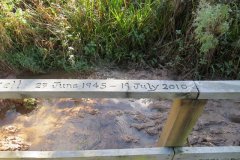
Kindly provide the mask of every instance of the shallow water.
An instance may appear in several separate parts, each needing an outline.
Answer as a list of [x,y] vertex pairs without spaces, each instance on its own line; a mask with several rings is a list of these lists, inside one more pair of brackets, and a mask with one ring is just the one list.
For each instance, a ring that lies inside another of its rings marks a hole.
[[38,108],[30,113],[25,114],[21,114],[13,110],[8,112],[4,119],[0,120],[0,125],[4,127],[11,126],[15,127],[16,131],[12,133],[8,133],[8,136],[17,136],[25,141],[21,142],[29,145],[28,150],[68,150],[91,149],[129,148],[140,147],[151,147],[155,146],[158,134],[162,127],[163,122],[166,118],[166,114],[161,114],[147,107],[154,103],[148,99],[131,100],[121,99],[52,99],[50,100],[41,100]]

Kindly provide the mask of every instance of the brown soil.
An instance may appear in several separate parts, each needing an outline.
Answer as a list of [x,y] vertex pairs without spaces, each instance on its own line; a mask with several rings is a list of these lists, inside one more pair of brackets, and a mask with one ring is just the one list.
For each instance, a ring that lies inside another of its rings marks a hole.
[[[126,148],[145,147],[155,147],[160,133],[166,120],[168,112],[171,106],[171,101],[163,100],[141,99],[48,99],[39,99],[38,108],[30,113],[24,112],[4,107],[4,102],[0,106],[5,109],[0,111],[0,145],[0,150],[68,150],[91,149]],[[189,145],[194,146],[240,146],[240,101],[225,101],[227,100],[216,101],[210,100],[189,138]],[[44,75],[29,75],[19,76],[22,78],[100,78],[104,79],[108,78],[125,79],[174,79],[173,75],[163,70],[132,70],[128,71],[110,70],[99,70],[88,75],[76,74],[63,74],[60,72]]]

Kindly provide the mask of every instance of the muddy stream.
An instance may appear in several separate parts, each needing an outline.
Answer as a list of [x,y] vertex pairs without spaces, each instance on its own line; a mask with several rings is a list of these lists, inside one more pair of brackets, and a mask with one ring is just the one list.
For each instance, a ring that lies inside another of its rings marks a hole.
[[[0,150],[61,150],[101,149],[150,147],[155,147],[160,133],[166,120],[168,112],[171,106],[171,101],[164,100],[142,99],[69,99],[38,99],[37,108],[30,112],[20,108],[22,107],[4,110],[0,105]],[[228,101],[215,101],[209,100],[203,114],[200,118],[189,137],[187,146],[240,146],[240,100]],[[33,75],[27,74],[19,76],[10,75],[4,78],[77,78],[105,79],[107,78],[124,79],[175,79],[172,75],[166,71],[161,70],[147,71],[140,71],[132,70],[128,71],[110,70],[100,70],[87,75],[81,74],[72,74],[57,72],[45,75]]]

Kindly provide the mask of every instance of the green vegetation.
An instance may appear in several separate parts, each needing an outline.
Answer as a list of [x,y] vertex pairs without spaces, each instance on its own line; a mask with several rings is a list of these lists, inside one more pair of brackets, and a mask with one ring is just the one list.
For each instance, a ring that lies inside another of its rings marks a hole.
[[37,106],[37,100],[34,98],[27,98],[23,99],[23,107],[28,110],[34,110]]
[[193,0],[189,1],[173,0],[73,0],[66,1],[62,0],[1,0],[0,9],[0,46],[1,66],[8,66],[3,68],[11,68],[15,70],[28,70],[37,73],[57,69],[63,69],[67,71],[74,71],[85,70],[92,66],[99,65],[102,63],[115,64],[122,66],[131,65],[156,67],[163,66],[174,70],[181,74],[186,74],[198,79],[209,78],[240,78],[240,57],[239,53],[240,49],[240,2],[237,0],[225,3],[220,0]]
[[229,6],[217,4],[218,5],[209,5],[211,4],[205,2],[201,2],[197,11],[197,14],[195,19],[195,23],[194,23],[196,28],[195,30],[196,38],[201,44],[200,52],[207,54],[211,49],[215,49],[219,43],[219,37],[220,37],[225,34],[229,31],[229,14],[230,10]]

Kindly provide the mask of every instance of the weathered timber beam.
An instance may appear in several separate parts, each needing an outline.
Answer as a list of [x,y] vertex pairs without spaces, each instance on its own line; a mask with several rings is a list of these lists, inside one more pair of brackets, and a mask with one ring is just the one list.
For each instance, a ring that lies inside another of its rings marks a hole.
[[0,98],[25,98],[30,97],[53,98],[152,98],[175,99],[175,98],[182,99],[240,99],[240,81],[180,81],[158,80],[114,80],[110,79],[106,80],[92,80],[84,79],[86,80],[74,79],[0,79]]
[[83,160],[116,160],[168,160],[172,160],[174,153],[172,148],[137,148],[135,149],[120,149],[98,150],[93,150],[71,151],[4,151],[0,152],[0,160],[7,160],[5,159],[18,160],[20,159],[25,160],[29,160],[42,159],[40,160],[49,159],[74,160],[78,159]]
[[44,160],[50,159],[73,160],[77,159],[84,160],[103,160],[107,159],[112,160],[154,160],[207,160],[211,159],[218,160],[240,160],[240,146],[225,146],[221,147],[186,147],[164,148],[148,148],[126,149],[121,149],[99,150],[93,150],[71,151],[0,151],[0,160],[5,160],[9,159],[14,160],[35,160],[39,159]]
[[0,98],[28,98],[26,97],[41,98],[155,98],[172,99],[176,98],[183,99],[197,99],[198,91],[193,81],[174,81],[152,80],[95,80],[63,79],[0,79]]
[[195,85],[199,92],[197,99],[193,100],[187,99],[189,100],[182,100],[178,99],[174,101],[173,105],[169,114],[167,121],[161,134],[160,139],[157,146],[171,146],[169,147],[183,146],[186,142],[187,138],[202,112],[206,101],[206,99],[240,99],[240,81],[195,81]]
[[224,146],[222,147],[180,147],[174,148],[175,154],[173,160],[240,160],[240,146]]
[[160,139],[158,143],[158,146],[172,147],[183,146],[186,142],[186,140],[192,129],[203,111],[206,100],[183,100],[178,99],[174,100],[173,105],[171,109],[164,127],[160,137]]
[[195,83],[199,91],[199,95],[198,99],[240,99],[240,81],[238,80],[232,81],[195,81]]

